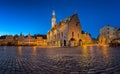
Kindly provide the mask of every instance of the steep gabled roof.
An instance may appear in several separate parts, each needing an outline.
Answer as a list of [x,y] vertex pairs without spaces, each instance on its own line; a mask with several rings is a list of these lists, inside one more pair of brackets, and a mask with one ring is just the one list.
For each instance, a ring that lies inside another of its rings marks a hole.
[[58,23],[57,23],[55,27],[51,29],[48,33],[51,31],[52,31],[58,27],[62,26],[61,25],[61,23],[66,23],[64,24],[68,25],[72,18],[78,14],[73,14],[73,15],[68,17],[64,19]]
[[73,15],[66,18],[59,22],[58,25],[61,23],[69,24],[69,23],[73,17],[77,15],[78,14],[73,14]]
[[7,35],[3,35],[5,36],[0,36],[0,39],[6,39]]

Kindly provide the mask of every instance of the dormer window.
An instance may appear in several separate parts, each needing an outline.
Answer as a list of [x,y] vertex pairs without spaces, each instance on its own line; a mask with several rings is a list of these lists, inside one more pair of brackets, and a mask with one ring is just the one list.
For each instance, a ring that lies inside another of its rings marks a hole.
[[79,22],[78,23],[77,21],[76,26],[78,26]]
[[77,26],[78,26],[77,22],[76,25]]

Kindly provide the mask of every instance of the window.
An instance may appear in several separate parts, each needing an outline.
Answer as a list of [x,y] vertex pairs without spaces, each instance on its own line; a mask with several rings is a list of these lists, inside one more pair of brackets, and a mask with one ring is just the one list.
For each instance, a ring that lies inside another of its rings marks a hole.
[[60,33],[58,33],[58,38],[60,38]]
[[61,36],[63,37],[63,32],[61,32]]
[[76,25],[77,26],[78,26],[77,22]]
[[74,32],[72,32],[72,37],[74,37]]
[[56,40],[56,36],[55,34],[55,38]]
[[78,23],[77,21],[76,26],[78,26],[79,22]]

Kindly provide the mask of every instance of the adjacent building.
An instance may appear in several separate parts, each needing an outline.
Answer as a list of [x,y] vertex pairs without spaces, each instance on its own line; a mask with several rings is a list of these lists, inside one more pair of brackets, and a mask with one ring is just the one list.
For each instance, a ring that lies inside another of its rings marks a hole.
[[20,35],[18,38],[18,45],[24,45],[24,36],[21,32]]
[[116,38],[112,40],[110,45],[113,46],[120,46],[120,28],[118,28],[116,32],[117,38]]
[[45,46],[47,45],[47,39],[46,35],[38,35],[40,34],[32,36],[30,33],[26,36],[25,37],[22,33],[19,35],[14,35],[16,36],[9,35],[1,36],[0,39],[0,45],[32,45]]
[[36,45],[41,46],[47,46],[47,37],[48,36],[44,35],[37,34],[35,35]]
[[107,44],[111,43],[112,40],[117,38],[118,37],[117,34],[117,30],[119,29],[108,25],[106,25],[100,29],[99,39],[99,43],[102,44]]
[[12,35],[7,35],[6,37],[6,41],[11,44],[13,42],[14,38]]
[[0,45],[7,45],[6,36],[5,34],[4,36],[0,36]]
[[82,44],[80,45],[85,44],[92,44],[93,43],[93,39],[92,39],[90,34],[86,32],[82,32],[82,39],[81,37],[82,41]]
[[117,36],[120,40],[120,27],[117,31]]
[[35,41],[36,43],[35,38],[35,37],[30,35],[30,32],[28,35],[24,37],[24,45],[36,45]]

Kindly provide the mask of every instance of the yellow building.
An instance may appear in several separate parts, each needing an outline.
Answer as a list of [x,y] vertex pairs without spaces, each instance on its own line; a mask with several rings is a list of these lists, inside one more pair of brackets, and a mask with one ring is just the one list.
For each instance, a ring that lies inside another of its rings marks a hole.
[[91,37],[91,35],[86,32],[85,32],[83,33],[82,34],[82,45],[91,44],[93,43],[93,41]]
[[35,35],[36,45],[39,46],[47,46],[47,39],[46,35],[41,35],[37,34],[39,35]]
[[6,35],[4,36],[0,36],[0,45],[7,45],[8,42],[6,40]]
[[22,32],[18,38],[18,45],[24,45],[24,34],[23,36]]
[[29,34],[28,35],[24,37],[24,45],[36,45],[36,42],[34,37]]

